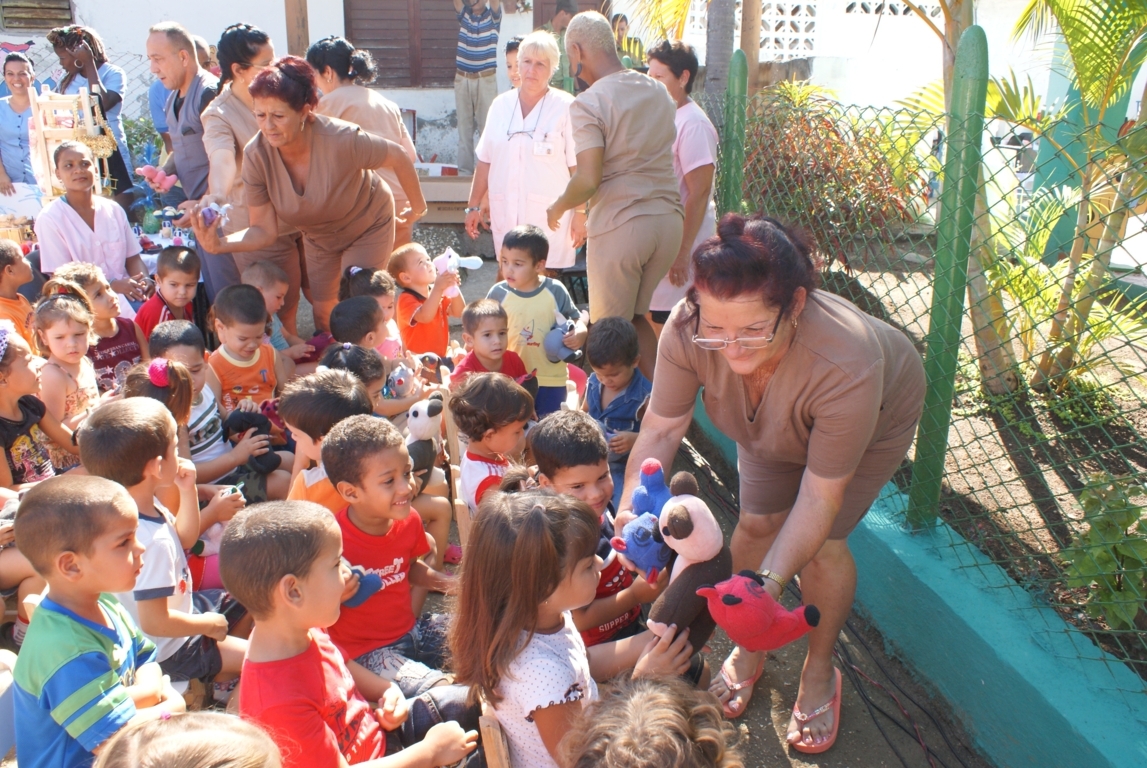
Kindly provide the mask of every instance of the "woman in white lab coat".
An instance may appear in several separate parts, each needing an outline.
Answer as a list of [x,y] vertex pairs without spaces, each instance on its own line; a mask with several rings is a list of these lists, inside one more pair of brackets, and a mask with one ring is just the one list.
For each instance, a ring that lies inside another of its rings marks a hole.
[[547,32],[535,31],[522,40],[517,54],[522,86],[502,94],[492,102],[476,151],[477,161],[466,214],[466,228],[471,237],[476,237],[480,223],[492,229],[495,251],[499,252],[506,232],[518,225],[533,224],[543,229],[551,239],[547,268],[560,269],[574,265],[574,250],[585,240],[585,217],[583,212],[569,212],[563,216],[557,232],[548,229],[546,209],[564,190],[576,166],[576,156],[568,109],[575,97],[548,84],[559,62],[559,52],[555,38]]

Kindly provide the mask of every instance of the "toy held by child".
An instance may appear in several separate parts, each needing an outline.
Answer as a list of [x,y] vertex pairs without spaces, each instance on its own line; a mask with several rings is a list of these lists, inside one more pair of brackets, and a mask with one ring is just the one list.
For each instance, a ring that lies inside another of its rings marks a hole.
[[[434,259],[434,266],[439,274],[449,272],[459,276],[461,267],[470,270],[476,270],[482,268],[482,258],[477,256],[459,256],[452,248],[448,247],[439,257]],[[444,294],[451,299],[461,294],[458,286],[450,286]]]

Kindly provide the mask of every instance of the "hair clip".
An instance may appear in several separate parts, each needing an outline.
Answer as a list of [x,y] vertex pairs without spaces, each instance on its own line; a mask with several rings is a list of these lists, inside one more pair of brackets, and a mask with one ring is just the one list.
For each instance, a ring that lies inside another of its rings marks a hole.
[[353,346],[355,346],[348,342],[344,342],[342,345],[342,349],[349,352],[353,347]]
[[356,266],[352,266],[348,268],[348,275],[353,276],[364,270],[363,268]]
[[3,360],[7,350],[11,333],[14,331],[14,327],[10,326],[8,322],[0,323],[0,360]]
[[155,358],[149,363],[148,370],[148,377],[150,382],[157,387],[167,388],[170,384],[169,373],[169,361],[164,358]]

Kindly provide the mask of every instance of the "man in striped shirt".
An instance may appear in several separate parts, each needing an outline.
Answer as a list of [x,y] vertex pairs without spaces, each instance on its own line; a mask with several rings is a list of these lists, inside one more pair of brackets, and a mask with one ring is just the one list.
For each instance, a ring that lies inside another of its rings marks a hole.
[[460,172],[472,175],[475,165],[475,134],[483,129],[490,105],[497,95],[496,75],[498,38],[502,16],[501,0],[453,0],[460,26],[457,46],[455,88],[459,145],[457,162]]

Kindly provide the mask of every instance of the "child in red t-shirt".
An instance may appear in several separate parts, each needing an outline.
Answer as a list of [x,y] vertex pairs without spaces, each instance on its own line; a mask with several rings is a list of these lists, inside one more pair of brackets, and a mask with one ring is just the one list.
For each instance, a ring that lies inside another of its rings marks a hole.
[[416,493],[412,484],[411,461],[402,434],[385,419],[362,415],[349,417],[335,425],[323,440],[321,454],[328,478],[348,506],[335,515],[343,537],[343,555],[352,566],[381,577],[382,588],[354,608],[345,607],[339,620],[331,627],[331,637],[350,658],[378,675],[386,670],[406,696],[415,696],[449,680],[440,670],[445,664],[447,616],[436,614],[414,615],[411,599],[411,585],[448,593],[453,591],[454,577],[438,572],[419,559],[432,551],[420,517],[410,504]]
[[[244,664],[239,695],[240,714],[264,728],[282,751],[282,768],[306,768],[313,766],[362,765],[378,768],[393,766],[436,766],[456,763],[473,750],[477,740],[476,730],[465,731],[459,722],[441,722],[420,733],[414,723],[425,723],[437,713],[447,720],[451,714],[470,714],[451,702],[423,697],[408,702],[396,685],[353,662],[347,662],[324,630],[339,618],[341,600],[355,591],[341,563],[342,536],[333,516],[323,508],[310,502],[270,502],[243,510],[230,522],[220,548],[220,571],[227,588],[252,613],[256,625]],[[364,696],[379,703],[376,711]],[[402,756],[384,756],[402,749]]]
[[181,246],[170,246],[163,249],[158,256],[156,271],[156,292],[139,308],[134,320],[146,339],[150,337],[152,330],[160,323],[173,320],[193,320],[193,303],[199,282],[201,265],[200,258],[194,250]]
[[451,377],[451,388],[457,387],[471,373],[495,372],[504,374],[520,384],[524,383],[528,373],[520,356],[508,349],[508,315],[500,303],[490,299],[480,299],[467,305],[462,314],[463,340],[469,352],[457,365]]
[[430,257],[422,246],[414,242],[394,251],[386,267],[402,290],[397,301],[397,315],[399,330],[407,351],[416,354],[433,353],[446,358],[449,339],[449,317],[460,317],[465,305],[460,293],[452,298],[445,296],[447,289],[460,286],[458,275],[451,272],[438,274]]
[[608,461],[608,447],[599,424],[584,411],[558,411],[544,418],[530,431],[528,440],[532,456],[538,467],[537,483],[584,501],[601,519],[601,536],[597,553],[604,561],[594,601],[587,606],[572,611],[573,621],[587,647],[635,635],[645,629],[641,620],[641,605],[655,601],[668,582],[667,568],[662,571],[662,578],[651,584],[640,576],[636,577],[624,567],[610,543],[614,533],[611,504],[614,486]]

